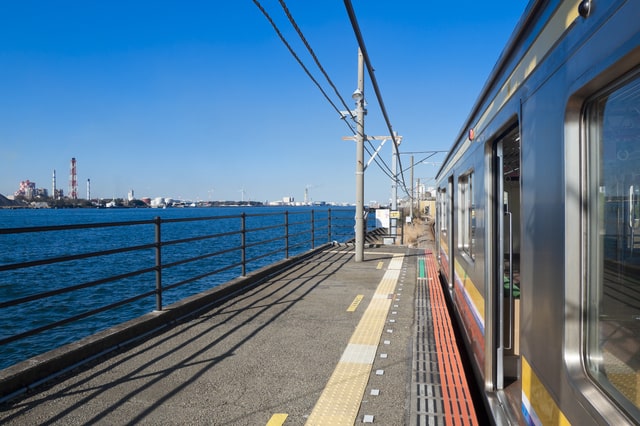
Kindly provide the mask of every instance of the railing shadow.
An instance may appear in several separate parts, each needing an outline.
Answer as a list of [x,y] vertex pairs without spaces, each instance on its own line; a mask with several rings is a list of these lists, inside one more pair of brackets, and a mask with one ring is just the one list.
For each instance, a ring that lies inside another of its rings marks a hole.
[[[0,228],[0,242],[5,247],[13,247],[12,252],[3,252],[0,266],[0,317],[4,326],[0,330],[0,347],[7,356],[0,360],[0,369],[67,343],[93,334],[153,311],[164,311],[167,305],[251,273],[265,266],[294,257],[345,236],[339,234],[345,223],[355,223],[351,211],[329,210],[325,212],[306,211],[232,215],[174,219],[161,219],[21,228]],[[0,399],[8,394],[8,389],[0,389]]]
[[[71,405],[54,415],[41,424],[55,424],[74,412],[86,410],[86,404],[112,389],[121,386],[141,382],[123,394],[115,401],[89,417],[85,415],[87,425],[104,421],[106,416],[140,394],[176,372],[185,372],[194,367],[199,367],[177,385],[122,424],[136,424],[144,420],[159,407],[188,387],[223,360],[233,356],[236,351],[287,312],[345,265],[353,257],[345,252],[332,252],[326,251],[301,262],[272,279],[251,288],[246,288],[242,293],[227,301],[214,306],[196,318],[178,327],[174,327],[155,337],[149,345],[142,343],[131,351],[113,357],[96,368],[87,376],[71,383],[58,393],[31,399],[27,402],[16,403],[11,409],[19,409],[3,420],[16,419],[39,404],[65,397],[82,396]],[[97,377],[109,377],[110,372],[118,369],[131,362],[138,365],[134,369],[112,381],[87,389]],[[224,351],[206,358],[208,352],[217,347],[224,347]],[[183,337],[193,331],[193,336]],[[79,377],[83,374],[75,372]]]

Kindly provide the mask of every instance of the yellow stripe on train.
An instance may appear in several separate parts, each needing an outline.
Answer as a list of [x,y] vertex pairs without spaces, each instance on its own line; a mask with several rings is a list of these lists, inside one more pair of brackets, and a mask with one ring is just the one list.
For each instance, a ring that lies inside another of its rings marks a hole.
[[466,272],[460,262],[454,261],[456,278],[461,283],[466,294],[470,302],[470,306],[481,325],[482,329],[484,329],[485,317],[484,312],[485,304],[483,296],[481,295],[476,286]]
[[522,356],[522,410],[528,424],[533,425],[570,425],[570,423],[561,411],[542,383],[532,370],[530,365],[524,356]]

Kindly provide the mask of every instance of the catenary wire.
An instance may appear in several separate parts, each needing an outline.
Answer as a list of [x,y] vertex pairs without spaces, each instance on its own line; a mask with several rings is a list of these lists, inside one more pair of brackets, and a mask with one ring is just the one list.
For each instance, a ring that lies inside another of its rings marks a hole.
[[397,155],[397,160],[400,166],[399,168],[401,172],[401,183],[405,193],[410,194],[410,192],[407,188],[401,164],[398,146],[389,118],[375,77],[374,70],[371,64],[360,28],[356,18],[354,10],[350,0],[344,0],[344,3],[351,22],[352,26],[366,65],[374,91],[390,134],[393,141],[394,149]]
[[[281,5],[292,25],[307,48],[317,65],[331,86],[352,119],[355,120],[355,117],[340,94],[335,85],[324,69],[316,55],[299,27],[295,21],[284,1],[280,0]],[[331,100],[314,77],[313,77],[308,69],[302,62],[268,13],[257,0],[253,1],[270,23],[283,43],[305,72],[312,80],[336,111],[338,111],[342,119],[346,118]],[[393,180],[391,169],[381,157],[375,156],[374,161],[384,174]],[[374,151],[376,150],[366,135],[362,135]],[[345,120],[344,120],[354,135],[358,132]],[[372,156],[374,155],[365,147],[369,155]]]
[[[270,23],[276,33],[295,59],[318,88],[326,99],[339,114],[354,135],[358,132],[345,120],[346,116],[341,112],[331,100],[319,83],[313,76],[287,41],[271,17],[258,0],[252,0]],[[346,108],[351,119],[356,120],[352,112],[347,105],[323,67],[288,9],[284,1],[280,0],[281,5],[292,25],[307,48],[319,68],[333,89],[343,105]],[[384,174],[391,179],[396,180],[393,176],[389,165],[382,159],[374,154],[365,146],[364,148]],[[363,137],[375,152],[375,148],[365,134]],[[406,187],[403,182],[406,191]]]
[[337,88],[321,64],[317,56],[299,27],[296,22],[289,10],[284,0],[279,0],[280,4],[284,11],[291,24],[298,34],[303,43],[307,49],[309,53],[314,60],[318,68],[322,73],[329,84],[333,89],[335,93],[350,116],[354,120],[356,119],[351,110],[339,92]]
[[[253,0],[253,2],[259,9],[270,23],[281,40],[285,45],[291,54],[303,69],[308,76],[322,93],[325,98],[332,106],[341,117],[344,117],[340,110],[330,98],[319,83],[304,64],[287,41],[269,14],[262,6],[258,0]],[[358,132],[345,120],[343,120],[351,130],[354,135]]]
[[[449,151],[429,151],[429,155],[415,162],[415,164],[419,164],[425,161],[426,160],[431,158],[440,153],[445,153]],[[422,151],[420,152],[406,152],[402,153],[405,155],[412,154],[423,154],[426,152]],[[406,168],[405,171],[410,169]]]
[[[313,49],[295,20],[287,6],[285,0],[278,0],[287,17],[311,56],[315,62],[318,68],[324,76],[328,83],[333,89],[336,95],[340,100],[342,104],[347,111],[352,120],[356,119],[351,110],[324,68],[318,58]],[[381,159],[375,156],[374,161],[382,171],[385,174],[393,180],[391,168],[383,159]],[[366,139],[372,149],[375,153],[375,148],[369,139],[364,135],[361,136]],[[373,154],[367,149],[368,155],[373,156]]]

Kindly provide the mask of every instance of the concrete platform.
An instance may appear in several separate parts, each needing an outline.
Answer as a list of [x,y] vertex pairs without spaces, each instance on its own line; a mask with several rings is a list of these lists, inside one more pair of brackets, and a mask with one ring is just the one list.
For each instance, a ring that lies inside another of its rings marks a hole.
[[[413,318],[413,296],[416,279],[415,258],[421,251],[398,247],[383,247],[365,250],[365,262],[355,263],[349,246],[338,246],[311,257],[253,289],[139,344],[95,362],[93,366],[70,372],[55,383],[2,409],[0,424],[156,424],[266,425],[275,414],[286,414],[285,425],[305,424],[338,364],[352,336],[395,254],[403,257],[396,286],[402,294],[388,314],[396,322],[387,324],[375,354],[362,400],[358,402],[357,422],[361,422],[367,414],[381,424],[406,424],[408,417],[407,385],[411,370],[411,341]],[[380,393],[376,396],[370,395],[373,388]],[[360,303],[352,305],[360,294]]]
[[386,425],[425,424],[444,424],[441,411],[433,422],[416,414],[415,376],[414,349],[418,262],[425,250],[391,246],[365,249],[365,262],[355,263],[352,246],[335,246],[307,258],[249,291],[202,312],[199,316],[181,323],[66,374],[33,392],[0,407],[0,423],[9,425],[42,424],[77,425],[81,424],[226,425],[380,424]]

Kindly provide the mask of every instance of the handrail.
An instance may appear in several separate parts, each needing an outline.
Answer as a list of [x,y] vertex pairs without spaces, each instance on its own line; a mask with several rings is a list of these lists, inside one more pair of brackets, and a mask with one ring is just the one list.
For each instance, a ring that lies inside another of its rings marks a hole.
[[[168,292],[182,291],[177,289],[204,279],[217,276],[218,282],[212,282],[211,287],[228,280],[230,271],[240,270],[240,276],[246,276],[248,272],[315,248],[318,242],[347,241],[353,237],[355,221],[351,210],[327,209],[325,218],[313,210],[184,218],[156,218],[148,220],[10,228],[0,228],[0,238],[15,235],[46,235],[63,231],[82,232],[91,229],[112,228],[116,231],[124,230],[137,238],[138,244],[74,251],[52,253],[50,258],[45,252],[38,258],[0,264],[0,285],[9,285],[11,278],[28,276],[41,268],[40,275],[56,276],[66,268],[87,264],[86,268],[99,261],[115,266],[112,274],[95,279],[66,283],[55,288],[46,288],[31,294],[26,290],[10,298],[0,299],[0,321],[12,321],[12,326],[21,321],[15,321],[16,310],[24,310],[24,324],[30,323],[29,327],[0,327],[0,349],[10,345],[21,345],[20,349],[12,346],[13,351],[24,352],[23,359],[39,354],[25,349],[31,346],[29,340],[55,329],[82,321],[108,311],[119,310],[108,316],[111,321],[94,325],[86,333],[91,334],[138,316],[144,311],[163,310],[166,303],[164,299]],[[65,315],[58,311],[49,320],[28,318],[33,302],[43,306],[55,306],[59,297],[72,297],[74,301],[71,306],[64,306]],[[202,228],[201,232],[180,238],[167,238],[179,223],[194,223],[196,229]],[[72,295],[78,292],[92,291],[91,303],[99,292],[109,293],[100,303],[83,306],[81,294]],[[180,299],[204,290],[199,289],[190,294],[188,288]],[[117,257],[125,254],[126,262],[119,261]],[[144,226],[131,231],[125,230],[132,226]],[[203,245],[199,250],[191,249],[192,245]],[[155,304],[144,301],[154,296]],[[10,365],[5,362],[0,369]],[[218,227],[220,232],[211,231]],[[129,291],[135,284],[136,290]],[[78,339],[86,336],[73,336]]]
[[97,252],[91,252],[73,255],[63,256],[33,261],[23,262],[12,264],[0,265],[0,272],[19,269],[23,269],[36,266],[52,264],[84,259],[95,257],[141,250],[154,247],[155,243],[142,245],[109,250],[105,250]]

